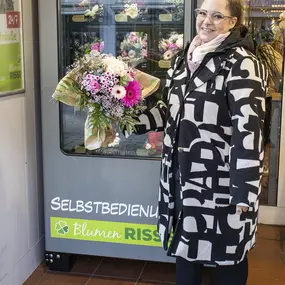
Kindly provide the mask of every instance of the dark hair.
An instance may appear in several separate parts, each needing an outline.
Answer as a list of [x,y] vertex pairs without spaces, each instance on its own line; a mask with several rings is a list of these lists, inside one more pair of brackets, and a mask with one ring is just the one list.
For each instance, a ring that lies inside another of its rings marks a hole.
[[230,15],[237,18],[237,22],[235,26],[236,27],[243,26],[242,22],[243,20],[243,9],[242,5],[241,0],[227,0],[228,4],[227,5],[228,10],[229,8],[230,14]]

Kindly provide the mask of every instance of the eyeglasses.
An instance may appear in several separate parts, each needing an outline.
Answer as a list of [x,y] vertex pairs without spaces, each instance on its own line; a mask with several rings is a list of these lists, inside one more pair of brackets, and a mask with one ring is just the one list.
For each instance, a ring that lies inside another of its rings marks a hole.
[[223,20],[228,18],[229,19],[234,18],[231,16],[226,16],[219,12],[208,13],[208,11],[201,9],[196,9],[194,10],[195,14],[195,17],[199,20],[204,20],[209,16],[212,23],[217,24],[221,22]]

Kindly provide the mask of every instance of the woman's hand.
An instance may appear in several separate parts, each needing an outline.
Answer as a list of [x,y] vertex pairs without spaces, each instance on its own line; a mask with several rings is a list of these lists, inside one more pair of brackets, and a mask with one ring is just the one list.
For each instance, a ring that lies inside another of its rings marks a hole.
[[248,211],[249,207],[245,206],[236,206],[237,210],[237,214],[240,215],[243,213]]

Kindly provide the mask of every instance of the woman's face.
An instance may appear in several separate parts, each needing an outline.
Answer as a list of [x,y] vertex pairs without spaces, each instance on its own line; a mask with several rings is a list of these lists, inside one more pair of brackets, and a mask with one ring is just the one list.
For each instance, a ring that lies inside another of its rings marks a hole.
[[[218,35],[227,33],[231,29],[236,25],[237,19],[236,17],[231,17],[229,9],[227,8],[228,0],[205,0],[200,8],[201,10],[196,19],[196,28],[197,32],[201,39],[203,43],[207,43],[217,37]],[[224,19],[223,16],[227,16]]]

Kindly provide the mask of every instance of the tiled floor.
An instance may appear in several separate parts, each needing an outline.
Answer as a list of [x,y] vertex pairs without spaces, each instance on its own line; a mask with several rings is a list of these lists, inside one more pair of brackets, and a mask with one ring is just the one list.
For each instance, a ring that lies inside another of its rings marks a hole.
[[[130,260],[125,260],[109,258],[78,256],[70,273],[63,273],[50,271],[42,264],[23,285],[33,285],[37,284],[44,285],[132,285],[136,284],[141,285],[149,285],[153,284],[160,285],[175,284],[175,264],[168,264]],[[248,285],[285,285],[285,229],[283,228],[264,226],[259,226],[257,244],[256,248],[250,253],[250,271]],[[210,269],[206,269],[203,282],[203,285],[210,285]]]

